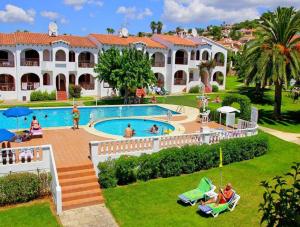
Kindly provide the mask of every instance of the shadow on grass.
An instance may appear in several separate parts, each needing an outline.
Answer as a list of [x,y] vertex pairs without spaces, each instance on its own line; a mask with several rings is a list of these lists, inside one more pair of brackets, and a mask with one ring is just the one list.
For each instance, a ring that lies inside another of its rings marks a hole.
[[258,95],[255,87],[246,87],[242,86],[244,87],[239,87],[238,90],[239,93],[247,96],[251,101],[251,103],[265,105],[273,105],[274,101],[273,102],[273,97],[266,93],[271,90],[270,89],[266,89],[262,90],[261,91]]
[[177,201],[178,204],[184,206],[184,207],[188,207],[192,205],[189,205],[191,204],[185,203],[179,199]]
[[291,125],[295,125],[300,124],[300,110],[298,111],[287,111],[282,113],[282,119],[275,119],[273,116],[273,111],[271,110],[259,110],[259,119],[258,123],[266,123],[272,125],[277,125],[279,124],[285,126]]

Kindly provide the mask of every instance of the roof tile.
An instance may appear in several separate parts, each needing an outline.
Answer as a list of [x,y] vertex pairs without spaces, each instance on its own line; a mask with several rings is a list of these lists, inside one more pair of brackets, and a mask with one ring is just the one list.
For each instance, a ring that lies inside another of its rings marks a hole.
[[199,45],[191,40],[180,37],[176,35],[164,35],[158,34],[156,35],[155,36],[161,39],[176,45],[191,46],[195,47],[195,46]]

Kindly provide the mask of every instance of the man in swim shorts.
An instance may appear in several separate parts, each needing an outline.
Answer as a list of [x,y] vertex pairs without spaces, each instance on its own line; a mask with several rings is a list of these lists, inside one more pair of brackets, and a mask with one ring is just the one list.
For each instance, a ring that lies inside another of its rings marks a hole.
[[77,107],[77,105],[74,105],[72,112],[73,120],[73,129],[77,128],[78,130],[79,128],[79,122],[80,116],[80,112]]

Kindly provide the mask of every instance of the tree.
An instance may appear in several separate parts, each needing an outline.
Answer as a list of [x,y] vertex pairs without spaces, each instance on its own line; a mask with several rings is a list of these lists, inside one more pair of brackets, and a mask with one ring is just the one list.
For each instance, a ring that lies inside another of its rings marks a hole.
[[155,83],[156,83],[156,78],[154,74],[151,69],[151,61],[148,56],[141,51],[134,48],[126,48],[121,51],[115,48],[111,48],[104,52],[99,54],[99,59],[98,63],[95,67],[94,71],[98,74],[97,77],[100,81],[104,81],[108,83],[111,87],[115,89],[124,90],[125,94],[125,98],[127,98],[131,90],[141,87],[146,87]]
[[151,21],[150,25],[151,31],[152,29],[152,34],[154,34],[156,29],[157,29],[157,23],[155,21]]
[[229,37],[233,40],[238,40],[242,37],[242,33],[239,31],[235,29],[232,29],[229,34]]
[[[266,222],[268,227],[279,226],[299,226],[300,222],[300,181],[299,177],[300,173],[300,163],[296,163],[291,167],[292,171],[286,174],[286,176],[292,179],[289,181],[285,180],[282,176],[277,176],[272,179],[276,182],[274,186],[272,186],[266,181],[262,181],[261,184],[265,189],[263,196],[263,201],[259,207],[259,211],[263,212],[263,215],[261,219],[261,224]],[[288,182],[292,183],[288,186]]]
[[204,29],[200,28],[196,28],[198,35],[200,36],[204,33]]
[[200,65],[197,67],[199,67],[200,75],[203,75],[208,74],[208,81],[210,81],[210,77],[211,79],[213,69],[216,67],[216,63],[215,59],[210,59],[212,60],[205,61],[201,61]]
[[222,38],[222,34],[221,27],[217,26],[212,26],[209,31],[209,34],[216,40],[220,40]]
[[182,28],[178,27],[176,27],[176,33],[180,33],[178,32],[182,31]]
[[138,32],[137,36],[140,37],[144,37],[145,36],[144,32]]
[[264,87],[267,82],[275,84],[274,103],[274,117],[278,119],[281,115],[282,92],[283,86],[287,87],[291,78],[299,79],[300,71],[300,55],[296,45],[300,42],[300,38],[294,38],[296,34],[300,31],[300,11],[296,11],[293,7],[287,8],[278,7],[275,12],[264,14],[260,19],[257,31],[257,35],[256,39],[248,43],[246,47],[245,68],[245,79],[249,82],[255,82],[260,81],[262,87]]
[[163,27],[163,23],[160,21],[158,21],[156,25],[157,27],[157,34],[161,34],[162,32]]
[[106,29],[108,34],[112,34],[116,31],[112,28],[108,28]]

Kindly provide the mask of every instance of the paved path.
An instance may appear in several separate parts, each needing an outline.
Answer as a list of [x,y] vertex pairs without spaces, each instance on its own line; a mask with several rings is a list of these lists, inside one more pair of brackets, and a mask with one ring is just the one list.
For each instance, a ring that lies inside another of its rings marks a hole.
[[299,145],[300,145],[300,134],[298,133],[289,133],[276,130],[260,126],[259,125],[259,129],[261,129],[261,130],[277,137],[283,140],[290,142],[295,143]]
[[95,206],[91,206],[79,208],[71,210],[64,211],[60,217],[61,223],[66,227],[99,227],[118,227],[118,225],[114,219],[110,212],[105,206],[106,205],[93,205]]

